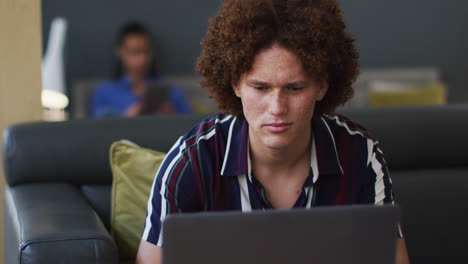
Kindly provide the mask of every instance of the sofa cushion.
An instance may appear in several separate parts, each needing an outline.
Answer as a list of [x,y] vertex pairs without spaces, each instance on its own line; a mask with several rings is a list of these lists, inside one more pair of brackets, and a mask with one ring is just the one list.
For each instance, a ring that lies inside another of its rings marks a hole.
[[143,230],[147,207],[148,198],[150,194],[153,181],[159,167],[165,157],[164,153],[142,148],[128,141],[119,141],[112,144],[110,152],[110,158],[112,171],[114,176],[112,189],[111,212],[111,229],[116,243],[119,249],[120,260],[126,261],[135,259]]
[[111,199],[111,193],[112,185],[81,185],[81,191],[91,206],[96,212],[108,231],[110,231]]

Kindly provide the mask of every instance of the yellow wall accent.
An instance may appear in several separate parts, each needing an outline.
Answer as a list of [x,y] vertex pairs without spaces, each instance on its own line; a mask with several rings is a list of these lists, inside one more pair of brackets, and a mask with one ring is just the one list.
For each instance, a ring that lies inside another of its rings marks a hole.
[[[40,102],[41,82],[42,37],[41,30],[41,0],[0,0],[0,32],[1,36],[0,47],[0,131],[12,124],[40,120],[42,115],[41,100]],[[0,152],[0,263],[4,263],[3,201],[5,184]]]

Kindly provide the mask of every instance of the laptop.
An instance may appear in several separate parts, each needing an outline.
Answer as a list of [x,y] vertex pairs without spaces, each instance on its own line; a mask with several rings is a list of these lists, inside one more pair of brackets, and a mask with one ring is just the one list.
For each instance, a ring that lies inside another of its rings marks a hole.
[[394,264],[396,243],[399,218],[399,209],[394,206],[367,206],[356,206],[318,207],[311,209],[270,210],[247,213],[236,212],[220,213],[200,213],[171,215],[166,218],[163,225],[163,264],[197,263],[210,264],[264,264],[307,263],[334,264],[349,263],[369,264],[382,263]]

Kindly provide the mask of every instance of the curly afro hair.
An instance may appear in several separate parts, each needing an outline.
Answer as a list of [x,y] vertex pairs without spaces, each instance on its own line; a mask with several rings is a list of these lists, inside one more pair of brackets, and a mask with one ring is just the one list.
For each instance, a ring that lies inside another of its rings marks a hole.
[[346,27],[342,17],[342,12],[335,0],[224,0],[221,10],[211,19],[207,34],[202,42],[202,52],[197,62],[196,70],[202,77],[201,86],[207,89],[210,97],[214,99],[221,112],[227,113],[237,116],[243,114],[241,100],[236,96],[232,87],[232,81],[237,82],[243,74],[249,72],[255,57],[260,51],[268,48],[276,43],[295,53],[300,59],[306,72],[317,80],[328,82],[328,91],[324,98],[316,103],[315,114],[329,114],[352,97],[353,93],[352,84],[355,80],[359,72],[358,53],[354,45],[354,39],[345,31]]

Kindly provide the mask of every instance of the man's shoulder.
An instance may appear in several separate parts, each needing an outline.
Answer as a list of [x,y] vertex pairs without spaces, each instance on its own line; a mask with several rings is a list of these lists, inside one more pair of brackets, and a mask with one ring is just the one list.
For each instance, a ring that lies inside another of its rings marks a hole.
[[326,125],[330,132],[336,136],[341,135],[353,137],[357,140],[370,140],[375,141],[375,137],[363,126],[359,123],[355,122],[347,117],[338,113],[327,115],[325,114],[321,116],[322,122]]
[[236,117],[219,113],[212,116],[207,117],[197,124],[190,129],[184,136],[184,141],[188,146],[192,146],[201,142],[208,142],[216,137],[220,138],[224,138],[229,132],[231,125],[236,121]]
[[[331,134],[332,143],[335,148],[337,156],[341,162],[346,162],[344,163],[340,163],[342,166],[342,170],[350,172],[367,166],[372,155],[374,146],[379,143],[378,142],[373,135],[371,135],[365,127],[340,114],[335,114],[331,115],[323,115],[320,119],[322,126],[321,133]],[[352,161],[354,165],[352,166],[343,166],[347,161]]]

